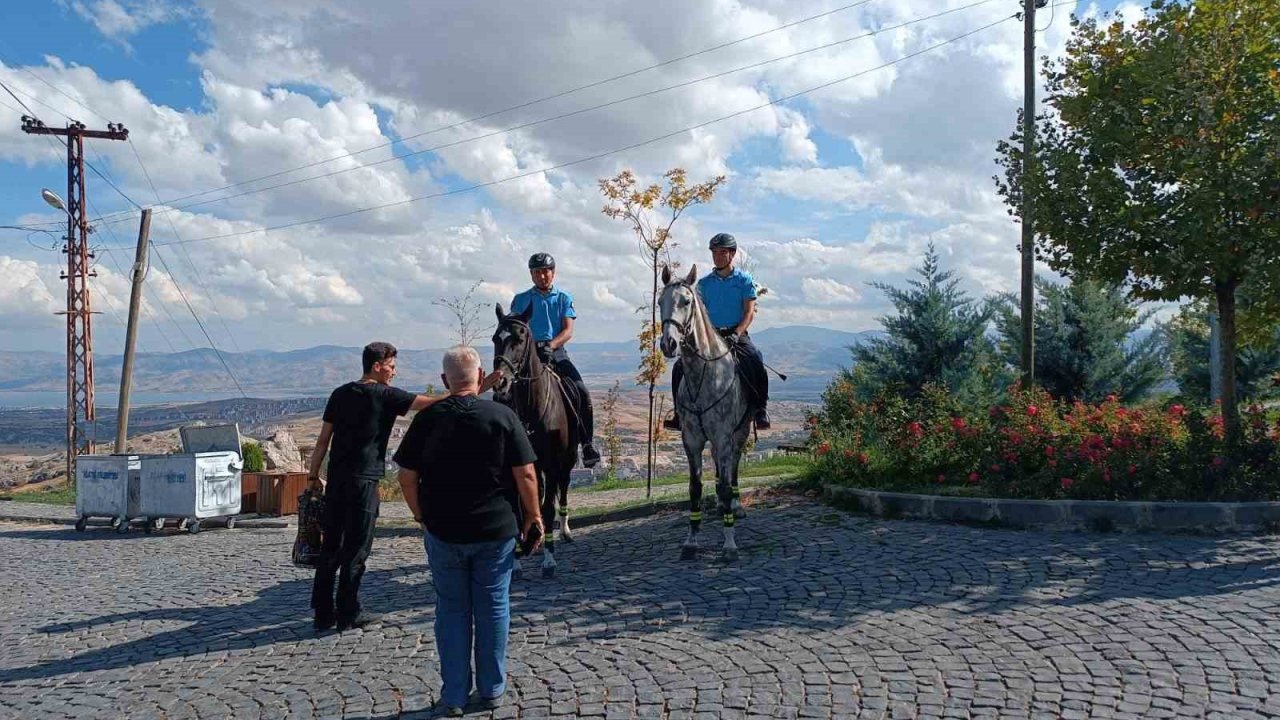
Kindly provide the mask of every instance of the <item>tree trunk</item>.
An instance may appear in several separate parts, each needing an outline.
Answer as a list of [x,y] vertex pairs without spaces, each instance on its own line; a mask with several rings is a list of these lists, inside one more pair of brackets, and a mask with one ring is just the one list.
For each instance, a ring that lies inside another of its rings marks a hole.
[[1236,292],[1238,283],[1234,281],[1215,282],[1215,288],[1220,326],[1219,338],[1221,343],[1219,355],[1221,366],[1221,384],[1222,388],[1221,409],[1224,420],[1226,445],[1228,458],[1234,458],[1241,442],[1240,421],[1237,403],[1236,362],[1237,353],[1236,334]]
[[[646,492],[646,499],[651,497],[656,451],[655,443],[656,435],[654,420],[654,411],[656,376],[652,371],[651,364],[648,392],[647,461]],[[650,325],[651,330],[656,326],[656,301],[658,290],[658,251],[654,250],[651,266],[652,278],[652,283],[650,303],[651,316]],[[655,353],[657,338],[651,334],[649,352],[651,357]]]

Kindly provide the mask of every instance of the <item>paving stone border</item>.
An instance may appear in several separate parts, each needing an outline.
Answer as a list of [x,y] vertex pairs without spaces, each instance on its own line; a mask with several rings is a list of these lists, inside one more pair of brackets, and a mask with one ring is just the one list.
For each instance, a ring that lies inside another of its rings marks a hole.
[[1280,532],[1280,502],[1168,502],[1124,501],[1037,500],[950,497],[872,490],[823,484],[822,495],[829,502],[881,517],[916,519],[1000,526],[1022,529],[1056,529],[1101,531],[1142,531],[1211,534]]

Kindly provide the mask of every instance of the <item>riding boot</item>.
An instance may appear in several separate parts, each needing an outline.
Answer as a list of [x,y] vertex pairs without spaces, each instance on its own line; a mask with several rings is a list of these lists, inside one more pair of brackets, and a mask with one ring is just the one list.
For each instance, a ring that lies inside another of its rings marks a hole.
[[754,419],[755,426],[757,430],[767,430],[771,428],[771,424],[767,410],[767,407],[761,407],[756,409]]
[[601,454],[590,441],[582,445],[582,463],[585,468],[592,468],[598,464],[601,459]]

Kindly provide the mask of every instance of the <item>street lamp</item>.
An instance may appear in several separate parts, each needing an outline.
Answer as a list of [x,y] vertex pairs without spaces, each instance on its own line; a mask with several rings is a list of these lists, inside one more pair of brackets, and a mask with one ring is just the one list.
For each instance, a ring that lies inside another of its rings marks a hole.
[[52,190],[46,188],[41,190],[41,196],[47,204],[56,209],[68,212],[62,199]]

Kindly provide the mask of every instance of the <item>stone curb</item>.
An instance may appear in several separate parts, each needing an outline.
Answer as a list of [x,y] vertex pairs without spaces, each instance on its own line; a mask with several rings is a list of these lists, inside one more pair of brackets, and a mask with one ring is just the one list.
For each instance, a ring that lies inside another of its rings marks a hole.
[[[255,529],[268,528],[286,528],[296,526],[296,521],[288,517],[244,515],[236,517],[235,528]],[[20,523],[74,526],[78,518],[76,517],[45,515],[12,514],[4,512],[0,504],[0,521]],[[94,517],[87,521],[88,527],[109,527],[111,523],[110,519]],[[224,525],[225,519],[210,519],[205,527],[214,529]],[[131,531],[142,531],[141,522],[131,522]],[[173,521],[167,524],[172,527]]]
[[[655,515],[664,512],[687,509],[688,497],[659,499],[652,502],[578,517],[571,516],[570,525],[572,530],[603,524],[638,519]],[[392,519],[388,521],[380,520],[376,533],[380,536],[401,536],[418,534],[417,525],[407,520]],[[741,489],[740,497],[750,497],[761,491],[771,489],[771,486],[758,486]],[[704,512],[709,502],[713,504],[715,496],[713,491],[708,498],[704,493]]]
[[1197,502],[1039,500],[946,497],[861,489],[824,484],[821,493],[826,501],[885,518],[903,518],[990,525],[1020,529],[1050,529],[1099,531],[1145,531],[1200,534],[1271,533],[1280,531],[1280,502],[1241,502],[1237,503]]

